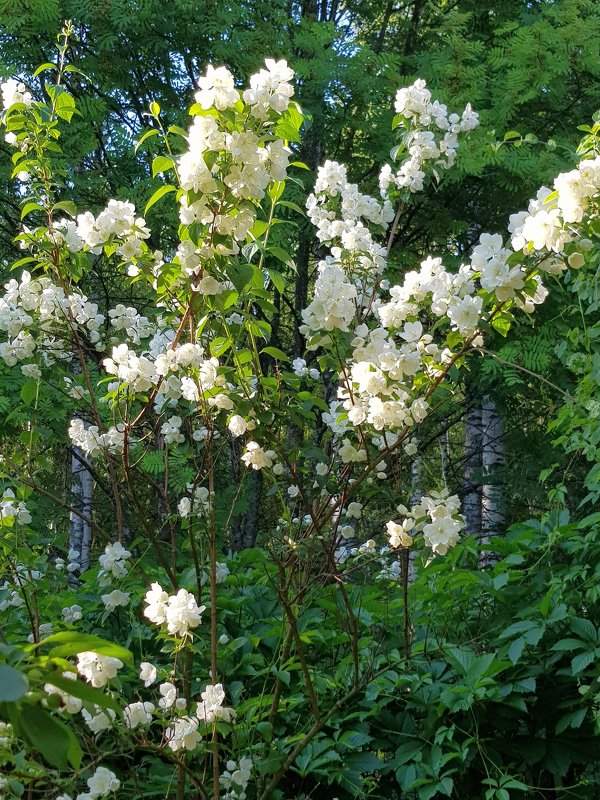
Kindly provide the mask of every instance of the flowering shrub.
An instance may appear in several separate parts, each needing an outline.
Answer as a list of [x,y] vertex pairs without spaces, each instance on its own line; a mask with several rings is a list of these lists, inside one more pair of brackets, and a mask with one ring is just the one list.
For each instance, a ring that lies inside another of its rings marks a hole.
[[[33,511],[38,484],[29,477],[35,451],[32,425],[21,469],[6,465],[0,520],[6,533],[0,608],[10,611],[2,713],[12,727],[3,756],[8,769],[3,791],[19,795],[27,782],[51,798],[149,797],[135,771],[149,768],[158,795],[173,788],[175,797],[279,798],[286,779],[340,760],[369,741],[360,730],[338,731],[341,755],[330,741],[320,749],[325,729],[371,695],[411,646],[406,604],[403,634],[379,645],[357,587],[378,580],[385,596],[397,596],[399,577],[407,584],[409,550],[442,557],[458,543],[463,524],[458,497],[435,487],[417,503],[378,495],[377,538],[353,543],[376,486],[418,449],[417,427],[430,415],[449,376],[458,373],[492,328],[506,334],[515,313],[531,313],[547,294],[542,278],[596,262],[593,235],[600,184],[600,158],[593,153],[510,219],[510,240],[484,232],[469,259],[454,272],[430,255],[395,284],[386,275],[399,217],[417,193],[451,167],[479,116],[468,106],[458,115],[433,98],[422,80],[397,92],[397,145],[379,177],[380,197],[371,197],[349,182],[346,166],[328,161],[319,170],[305,209],[322,245],[310,300],[297,323],[306,352],[292,352],[275,330],[294,261],[281,242],[301,209],[285,197],[286,181],[299,181],[303,165],[294,159],[305,117],[293,98],[292,71],[284,61],[269,60],[242,90],[226,68],[209,66],[199,81],[188,130],[165,126],[157,104],[148,111],[153,126],[140,137],[138,148],[160,140],[162,151],[152,159],[152,177],[169,176],[150,197],[142,216],[127,199],[113,199],[98,213],[73,207],[60,166],[60,130],[78,110],[63,86],[65,38],[42,97],[11,79],[2,84],[4,138],[14,149],[14,176],[19,182],[24,223],[17,237],[24,254],[0,299],[0,359],[25,378],[22,394],[31,404],[61,396],[70,418],[63,435],[112,500],[114,515],[99,521],[69,503],[69,511],[88,525],[101,550],[96,564],[88,561],[89,543],[52,535]],[[271,525],[255,570],[246,559],[221,560],[237,500],[220,492],[221,471],[231,458],[246,475],[260,473],[266,483]],[[99,262],[111,268],[119,284],[139,290],[140,307],[106,303],[83,292]],[[362,796],[365,776],[384,767],[373,754],[371,760],[355,758],[351,781],[340,770],[329,773],[346,795]],[[144,217],[158,203],[175,205],[180,225],[154,235]],[[318,607],[337,622],[329,642],[310,620]],[[316,444],[310,433],[317,423],[327,431]],[[174,463],[182,480],[170,478]]]

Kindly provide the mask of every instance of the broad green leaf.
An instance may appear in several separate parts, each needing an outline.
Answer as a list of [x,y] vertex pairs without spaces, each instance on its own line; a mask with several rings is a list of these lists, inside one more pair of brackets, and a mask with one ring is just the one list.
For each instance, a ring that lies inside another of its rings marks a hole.
[[26,694],[29,688],[26,677],[19,671],[8,665],[4,664],[0,664],[0,702],[13,702],[19,699]]
[[30,213],[34,211],[43,211],[42,206],[37,203],[33,201],[28,201],[24,206],[21,212],[21,220]]
[[169,157],[159,155],[154,158],[152,164],[152,175],[153,177],[164,172],[173,167],[174,163],[173,159]]
[[143,142],[150,138],[159,134],[161,132],[157,129],[150,129],[145,131],[137,142],[135,146],[135,153],[139,148]]
[[273,284],[279,293],[281,294],[285,291],[286,281],[283,275],[279,272],[275,270],[268,268],[267,272]]
[[128,664],[133,666],[133,656],[129,650],[121,646],[103,639],[95,635],[68,631],[53,634],[42,641],[40,646],[55,645],[49,653],[50,658],[69,657],[87,651],[117,658]]
[[92,703],[103,708],[110,708],[120,714],[122,709],[115,700],[99,689],[92,686],[80,680],[74,680],[64,677],[61,673],[53,672],[49,672],[43,676],[43,681],[57,687],[65,692],[86,702]]
[[173,185],[166,185],[160,187],[156,190],[147,203],[144,210],[144,214],[147,214],[148,210],[163,197],[168,194],[177,191],[177,187]]
[[295,263],[293,259],[289,253],[279,246],[270,246],[267,251],[276,258],[294,270],[296,269]]
[[285,353],[279,349],[275,347],[267,346],[260,352],[270,355],[276,359],[280,361],[290,361],[290,357]]
[[56,70],[57,68],[56,64],[49,62],[45,62],[38,67],[33,74],[33,78],[35,78],[44,71],[52,70]]
[[50,713],[34,705],[24,704],[19,713],[19,727],[22,734],[50,765],[60,770],[79,769],[83,755],[81,747],[70,728]]
[[25,405],[31,405],[35,398],[38,392],[38,386],[37,382],[33,380],[29,380],[22,386],[20,394],[21,399]]
[[53,211],[63,211],[73,217],[77,216],[77,209],[74,202],[67,200],[56,203],[53,207]]
[[63,91],[55,97],[55,110],[57,115],[69,122],[76,111],[75,102],[74,98],[67,92]]

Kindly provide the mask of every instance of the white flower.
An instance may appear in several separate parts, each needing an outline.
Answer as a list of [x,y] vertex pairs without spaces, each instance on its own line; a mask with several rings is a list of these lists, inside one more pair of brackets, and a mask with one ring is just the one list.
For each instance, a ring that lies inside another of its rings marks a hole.
[[119,659],[89,651],[82,652],[77,655],[77,668],[79,673],[89,682],[95,687],[102,687],[110,680],[116,676],[119,669],[123,667],[123,663]]
[[351,518],[359,519],[362,514],[363,505],[359,502],[351,502],[348,506],[346,510],[346,515]]
[[144,686],[147,688],[155,682],[157,678],[157,669],[152,663],[148,662],[141,662],[140,667],[140,672],[139,674],[140,680],[144,682]]
[[116,713],[111,708],[102,709],[98,706],[94,706],[95,714],[93,715],[84,708],[81,712],[85,722],[92,732],[97,734],[112,727],[112,724],[116,717]]
[[235,104],[239,98],[239,94],[234,87],[234,77],[225,66],[216,68],[209,64],[207,68],[206,75],[198,79],[198,84],[200,91],[196,93],[195,98],[198,103],[205,109],[209,109],[213,106],[221,111],[226,109]]
[[21,371],[24,376],[36,379],[40,379],[42,377],[42,373],[39,367],[35,364],[25,364],[21,366]]
[[82,619],[82,607],[76,604],[72,605],[72,606],[63,608],[62,611],[63,618],[66,623],[72,623]]
[[101,598],[108,612],[113,612],[118,606],[127,606],[130,599],[130,594],[116,589],[107,594],[103,594]]
[[187,634],[189,628],[194,628],[201,624],[201,616],[206,607],[197,605],[194,595],[184,589],[180,589],[176,595],[169,597],[166,613],[167,630],[171,635],[183,636]]
[[241,460],[248,466],[256,470],[273,467],[275,461],[277,456],[275,452],[271,450],[266,451],[257,443],[253,441],[247,443],[246,450]]
[[228,427],[233,436],[236,437],[243,435],[246,431],[248,427],[248,423],[246,421],[242,416],[238,415],[233,415],[230,419],[228,423]]
[[164,682],[159,686],[159,690],[161,697],[158,704],[162,709],[166,710],[175,705],[177,698],[177,691],[175,685],[169,682]]
[[120,786],[120,782],[113,772],[104,767],[98,767],[93,775],[86,781],[92,798],[104,797],[111,792],[116,792]]
[[176,719],[166,733],[166,737],[168,746],[174,752],[184,749],[190,751],[196,748],[200,740],[200,735],[198,732],[198,719],[191,717],[184,717],[180,719]]
[[147,606],[144,612],[144,616],[156,624],[163,624],[166,620],[166,607],[169,597],[167,593],[162,588],[158,583],[152,583],[151,588],[146,594],[144,600]]
[[[397,523],[393,521],[386,522],[386,524],[390,546],[393,548],[404,547],[409,547],[412,545],[413,539],[403,525]],[[410,528],[408,529],[412,529],[413,524],[412,520],[409,520]]]
[[136,702],[128,705],[123,709],[125,723],[128,728],[133,729],[139,726],[146,727],[150,725],[152,721],[152,714],[156,707],[150,702]]
[[168,632],[172,635],[185,636],[190,628],[196,628],[201,622],[201,615],[206,607],[197,604],[193,594],[184,589],[180,589],[176,595],[168,596],[158,583],[154,583],[144,598],[147,605],[144,614],[149,620],[159,625],[166,622]]
[[197,705],[196,716],[201,721],[210,724],[218,719],[223,719],[230,722],[236,715],[232,708],[224,707],[223,704],[225,697],[225,692],[221,683],[214,685],[207,685],[205,690],[201,695],[201,702]]

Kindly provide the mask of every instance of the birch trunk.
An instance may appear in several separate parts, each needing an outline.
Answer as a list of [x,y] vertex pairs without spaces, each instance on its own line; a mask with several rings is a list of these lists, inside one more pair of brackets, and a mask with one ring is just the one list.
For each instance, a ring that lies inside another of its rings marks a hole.
[[[484,399],[482,410],[482,458],[483,480],[481,498],[482,530],[481,543],[486,544],[496,537],[502,534],[505,523],[505,506],[501,481],[501,471],[505,463],[504,445],[503,441],[504,429],[504,423],[493,400],[489,396]],[[488,552],[481,552],[481,564],[485,565],[493,562],[496,558],[495,554]]]
[[463,511],[465,519],[465,531],[466,535],[480,536],[482,528],[481,507],[481,490],[480,479],[482,467],[482,409],[480,405],[469,403],[465,419],[465,450],[464,473],[464,488]]
[[93,485],[93,479],[88,468],[88,464],[82,450],[75,446],[72,451],[71,462],[71,485],[72,505],[82,516],[73,512],[70,513],[70,525],[69,548],[79,552],[80,573],[89,568],[92,537],[92,530],[90,524],[84,517],[90,520],[92,511]]

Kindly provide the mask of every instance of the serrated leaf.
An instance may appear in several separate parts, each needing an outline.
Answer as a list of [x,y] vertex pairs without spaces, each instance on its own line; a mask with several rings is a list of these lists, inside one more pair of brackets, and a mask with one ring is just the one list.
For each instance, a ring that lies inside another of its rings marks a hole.
[[596,660],[596,653],[593,651],[589,651],[578,655],[573,658],[571,664],[572,674],[575,675],[581,672]]

